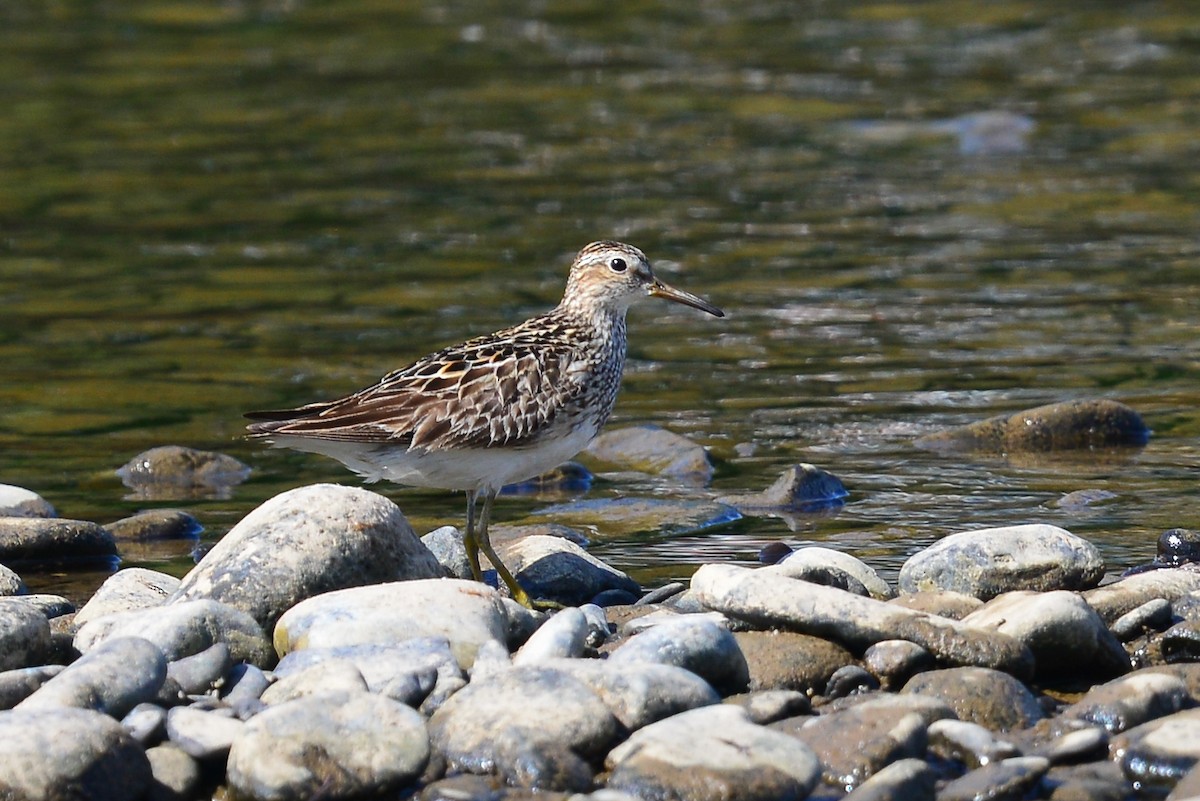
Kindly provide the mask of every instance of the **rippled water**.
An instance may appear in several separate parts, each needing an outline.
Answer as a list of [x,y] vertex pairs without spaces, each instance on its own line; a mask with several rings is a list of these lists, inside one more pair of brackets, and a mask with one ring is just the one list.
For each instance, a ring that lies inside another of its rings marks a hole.
[[[593,532],[595,552],[651,583],[685,575],[710,559],[752,562],[765,542],[822,543],[856,553],[891,576],[908,554],[952,531],[1001,523],[1056,522],[1101,544],[1112,570],[1148,559],[1163,528],[1197,525],[1199,231],[1200,11],[1182,2],[1066,10],[1029,4],[706,2],[689,8],[652,4],[277,3],[12,4],[0,9],[6,47],[0,49],[0,310],[0,480],[40,491],[66,516],[109,521],[150,505],[182,505],[202,520],[211,541],[267,496],[304,482],[354,480],[332,461],[263,449],[240,438],[242,410],[317,400],[359,387],[435,347],[510,323],[555,304],[572,253],[591,239],[616,236],[644,248],[665,278],[726,308],[724,321],[657,305],[632,312],[630,363],[614,423],[655,422],[708,444],[719,463],[713,491],[759,490],[793,462],[811,461],[841,476],[852,493],[841,511],[785,519],[750,519],[712,534],[631,541]],[[1149,447],[1125,460],[1013,461],[937,456],[911,446],[921,433],[1051,401],[1111,396],[1135,406],[1155,431]],[[257,471],[229,497],[149,504],[131,498],[110,471],[141,450],[167,442],[223,450]],[[387,488],[421,531],[463,517],[461,495]],[[589,496],[694,495],[697,490],[621,475],[601,478]],[[1118,497],[1087,508],[1056,508],[1065,492],[1102,487]],[[518,520],[552,499],[508,498],[497,507],[499,522]],[[177,549],[128,559],[182,573],[191,560]],[[78,592],[77,577],[27,576],[38,587]]]

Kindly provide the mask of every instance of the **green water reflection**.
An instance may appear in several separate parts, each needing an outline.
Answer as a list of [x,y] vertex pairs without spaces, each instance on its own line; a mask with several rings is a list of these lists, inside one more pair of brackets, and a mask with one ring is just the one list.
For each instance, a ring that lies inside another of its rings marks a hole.
[[[1053,521],[1101,542],[1113,568],[1145,559],[1162,528],[1196,525],[1200,189],[1200,11],[1184,1],[1147,4],[712,2],[681,6],[660,3],[138,2],[13,4],[0,8],[0,166],[0,480],[41,491],[64,515],[107,521],[139,509],[110,472],[140,450],[167,442],[227,451],[258,470],[230,499],[187,503],[214,538],[262,499],[301,482],[352,479],[332,462],[260,449],[240,439],[241,410],[304,402],[355,388],[439,345],[502,326],[556,303],[570,255],[590,239],[618,236],[644,248],[666,278],[727,308],[729,319],[701,324],[682,308],[634,311],[629,372],[615,422],[656,422],[705,442],[719,459],[718,491],[758,490],[792,462],[811,461],[840,474],[853,493],[845,510],[792,523],[766,518],[724,533],[646,543],[598,542],[596,551],[650,582],[687,574],[705,559],[752,560],[759,545],[779,538],[841,546],[892,572],[907,554],[950,531],[1001,522]],[[935,428],[1058,399],[1115,396],[1144,412],[1156,437],[1131,464],[1073,469],[947,459],[913,450],[910,439]],[[389,489],[421,529],[460,520],[460,497]],[[1069,512],[1046,505],[1067,491],[1093,487],[1116,491],[1117,501]],[[622,479],[598,483],[592,494],[683,493],[683,489]],[[512,520],[539,506],[538,499],[509,499],[497,513]]]

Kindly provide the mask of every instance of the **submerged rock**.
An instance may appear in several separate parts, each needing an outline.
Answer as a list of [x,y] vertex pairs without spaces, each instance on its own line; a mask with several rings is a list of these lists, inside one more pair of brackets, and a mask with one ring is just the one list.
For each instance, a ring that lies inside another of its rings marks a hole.
[[668,477],[691,484],[707,484],[713,476],[713,467],[706,450],[700,445],[684,437],[655,425],[642,425],[612,430],[602,433],[593,440],[584,453],[598,460],[640,472]]
[[115,540],[110,533],[97,524],[89,521],[54,518],[22,517],[0,517],[0,561],[10,565],[15,562],[37,562],[68,565],[74,562],[87,562],[116,563],[117,551]]
[[637,534],[655,534],[665,536],[675,536],[698,533],[726,526],[741,519],[741,515],[734,507],[711,501],[658,498],[601,498],[551,506],[540,510],[535,515],[552,516],[577,525],[595,527],[606,536],[627,536]]
[[745,514],[768,512],[773,510],[794,511],[817,511],[843,505],[848,493],[840,479],[828,472],[811,464],[801,463],[787,468],[771,486],[761,492],[718,496],[718,501],[735,507]]
[[137,541],[171,539],[182,539],[197,540],[204,528],[194,516],[178,509],[149,509],[103,526],[118,540],[127,541]]
[[565,605],[577,605],[589,602],[602,592],[620,590],[635,600],[640,594],[640,586],[626,575],[589,554],[577,545],[561,537],[534,535],[521,538],[503,549],[503,560],[533,598],[547,599]]
[[124,484],[135,491],[136,497],[147,499],[166,499],[211,494],[221,497],[233,487],[244,481],[251,471],[247,465],[226,454],[173,445],[152,448],[139,454],[115,471]]
[[1042,453],[1082,449],[1086,450],[1145,445],[1151,432],[1138,413],[1130,407],[1110,399],[1071,401],[1051,404],[1009,415],[998,416],[964,426],[921,437],[915,443],[918,447],[945,453],[977,452],[1007,454],[1027,452]]

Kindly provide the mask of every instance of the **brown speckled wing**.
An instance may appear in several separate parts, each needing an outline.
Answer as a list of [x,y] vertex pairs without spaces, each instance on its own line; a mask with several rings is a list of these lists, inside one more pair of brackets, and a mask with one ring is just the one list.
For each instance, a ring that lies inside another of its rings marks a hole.
[[547,329],[530,329],[528,323],[497,335],[478,338],[437,352],[384,377],[379,383],[339,400],[276,412],[252,412],[246,416],[259,421],[247,427],[255,436],[288,435],[350,442],[399,444],[429,450],[515,446],[534,442],[553,422],[557,414],[586,390],[585,386],[568,378],[568,367],[575,358],[570,338],[547,336]]

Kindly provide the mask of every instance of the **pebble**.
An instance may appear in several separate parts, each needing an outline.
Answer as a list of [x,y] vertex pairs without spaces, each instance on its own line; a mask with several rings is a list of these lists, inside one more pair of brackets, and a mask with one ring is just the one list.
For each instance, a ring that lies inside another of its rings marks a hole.
[[855,593],[880,600],[887,600],[895,597],[895,592],[875,571],[863,562],[849,554],[829,548],[811,546],[796,550],[776,564],[768,568],[768,572],[775,573],[797,579],[812,581],[830,586],[840,586],[843,590],[850,588],[841,584],[817,578],[822,570],[825,575],[844,576],[862,590]]
[[0,597],[11,596],[24,595],[28,593],[28,589],[23,581],[17,573],[8,568],[0,564]]
[[201,761],[224,758],[247,724],[233,717],[212,711],[205,711],[190,707],[175,707],[168,712],[166,722],[166,732],[171,743],[190,756]]
[[837,670],[854,662],[854,656],[843,647],[826,639],[785,631],[745,631],[735,633],[734,637],[746,661],[749,672],[749,689],[753,691],[770,690],[792,690],[814,695],[824,688]]
[[751,722],[744,710],[737,706],[719,705],[686,711],[640,729],[609,753],[605,763],[610,772],[607,787],[640,798],[669,798],[693,801],[721,801],[732,798],[749,801],[807,797],[820,777],[821,766],[812,750],[795,738]]
[[425,721],[419,713],[388,698],[365,692],[344,692],[293,700],[267,709],[244,725],[244,733],[236,739],[229,755],[227,778],[231,787],[243,797],[265,801],[304,801],[314,798],[374,797],[405,786],[422,773],[431,753]]
[[615,665],[606,660],[582,659],[557,659],[546,662],[545,666],[567,673],[588,686],[596,694],[625,729],[633,731],[686,710],[719,703],[721,697],[711,685],[693,672],[672,665],[652,664]]
[[933,545],[911,556],[900,569],[899,585],[902,592],[910,593],[922,590],[951,590],[987,600],[1005,592],[1020,590],[1084,590],[1096,586],[1104,574],[1104,563],[1099,551],[1093,544],[1059,527],[1046,524],[1026,524],[960,532],[943,538]]
[[543,663],[551,659],[566,657],[579,657],[584,654],[588,637],[591,632],[588,620],[583,611],[577,608],[567,608],[552,616],[530,636],[513,658],[513,664],[522,665]]
[[0,672],[0,710],[6,710],[11,709],[38,689],[47,681],[66,668],[62,665],[48,665],[44,666],[11,669]]
[[1043,713],[1036,696],[1020,681],[1008,674],[980,667],[960,667],[919,673],[907,682],[901,692],[905,694],[911,693],[944,700],[951,708],[958,719],[973,722],[992,730],[1001,731],[1028,728],[1042,719]]
[[58,707],[0,713],[0,794],[15,801],[54,801],[58,799],[86,799],[90,801],[125,801],[141,797],[152,781],[150,764],[142,748],[117,721],[107,715],[87,709]]
[[438,685],[461,685],[464,673],[452,651],[450,641],[444,637],[425,637],[394,644],[371,644],[318,648],[312,647],[289,653],[281,659],[274,671],[275,677],[282,679],[329,659],[344,659],[350,661],[359,671],[372,692],[381,692],[398,680],[413,675],[432,675]]
[[37,493],[22,487],[6,484],[0,484],[0,517],[34,517],[49,518],[58,517],[54,506]]
[[613,665],[625,665],[633,663],[669,664],[684,668],[703,678],[724,695],[745,691],[749,685],[749,667],[736,639],[728,630],[701,616],[684,615],[673,619],[668,619],[630,638],[609,654],[608,662]]
[[1173,604],[1193,592],[1200,591],[1200,570],[1185,568],[1168,568],[1126,576],[1113,583],[1084,592],[1083,598],[1108,624],[1147,602],[1162,599]]
[[147,801],[184,801],[191,798],[201,779],[201,768],[197,761],[174,745],[167,742],[145,750],[149,762],[154,783]]
[[640,425],[608,430],[596,437],[584,452],[586,456],[603,462],[639,472],[668,477],[688,484],[705,485],[711,480],[714,469],[707,452],[703,447],[680,435],[654,425]]
[[185,577],[169,603],[178,603],[203,599],[219,601],[246,612],[269,632],[283,613],[305,599],[336,590],[384,581],[440,577],[445,574],[440,564],[418,540],[400,509],[389,499],[364,489],[319,483],[289,491],[264,502],[235,525]]
[[891,763],[861,783],[851,792],[844,797],[845,801],[935,801],[937,773],[924,760],[912,758],[904,758]]
[[944,785],[937,794],[938,801],[976,801],[981,798],[1022,800],[1049,769],[1049,761],[1041,757],[1014,757],[982,766]]
[[229,646],[223,642],[219,642],[199,653],[169,662],[167,666],[167,676],[176,682],[182,692],[191,695],[203,694],[208,692],[227,675],[234,663]]
[[305,669],[290,673],[266,688],[260,697],[265,704],[270,705],[281,703],[304,697],[327,693],[369,692],[370,689],[360,670],[348,659],[330,658],[312,665]]

